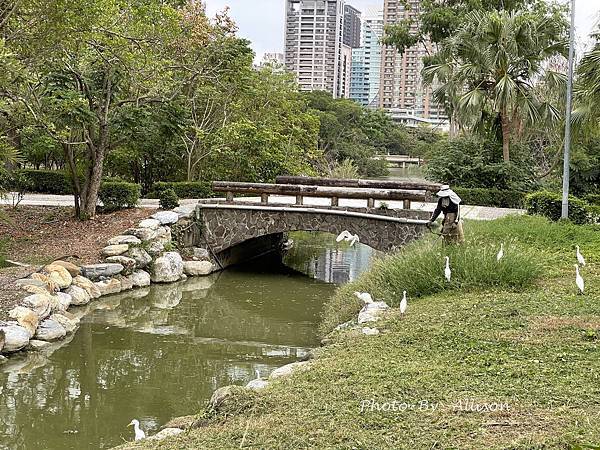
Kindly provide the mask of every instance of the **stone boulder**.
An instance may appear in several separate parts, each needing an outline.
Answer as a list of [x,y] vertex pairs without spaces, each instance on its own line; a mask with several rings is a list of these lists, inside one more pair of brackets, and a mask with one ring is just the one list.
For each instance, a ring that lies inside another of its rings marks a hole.
[[66,312],[61,314],[55,314],[51,315],[49,319],[54,321],[60,324],[65,330],[67,334],[73,333],[77,328],[79,324],[80,320],[71,314]]
[[107,245],[110,246],[127,244],[134,245],[140,245],[142,241],[138,238],[132,235],[120,235],[112,238],[108,241],[107,240]]
[[83,276],[87,278],[92,281],[97,281],[104,278],[109,278],[116,275],[120,274],[125,268],[120,264],[110,263],[100,264],[86,265],[81,267]]
[[164,428],[156,434],[147,438],[147,440],[152,440],[156,441],[165,439],[171,437],[175,436],[183,432],[183,430],[178,428]]
[[39,318],[37,314],[32,310],[28,308],[22,306],[18,306],[9,311],[9,317],[15,319],[19,325],[26,329],[32,337],[34,335],[39,323]]
[[214,270],[213,264],[209,261],[185,261],[184,264],[184,273],[189,276],[205,276],[211,274]]
[[230,385],[229,386],[225,386],[218,389],[214,391],[209,401],[209,404],[211,408],[216,410],[225,403],[225,401],[233,395],[238,387],[239,386]]
[[136,260],[125,256],[113,256],[106,258],[106,261],[110,263],[114,263],[122,265],[124,269],[121,274],[124,275],[128,275],[132,273],[136,267]]
[[119,276],[118,278],[121,283],[121,291],[124,291],[133,289],[134,285],[133,280],[131,275],[129,276]]
[[65,261],[58,260],[53,262],[52,265],[58,265],[63,267],[69,272],[72,277],[75,277],[81,274],[81,270],[80,267],[72,263]]
[[268,380],[264,380],[259,378],[260,379],[254,379],[247,383],[246,388],[253,390],[260,390],[266,388],[269,384]]
[[377,335],[380,333],[379,329],[375,328],[372,328],[366,327],[361,330],[364,335],[370,336]]
[[127,234],[134,236],[144,242],[150,241],[157,237],[157,229],[151,228],[132,228],[134,229],[127,230],[126,233]]
[[35,351],[43,350],[44,349],[52,345],[50,342],[49,342],[34,339],[29,342],[28,349]]
[[91,300],[91,296],[89,292],[84,288],[78,285],[74,284],[64,292],[71,296],[71,304],[76,306],[80,306],[88,304]]
[[171,230],[169,227],[163,226],[156,230],[157,234],[153,241],[161,243],[164,245],[166,245],[172,242],[172,235]]
[[158,211],[150,217],[160,222],[161,225],[168,225],[177,223],[179,219],[179,213],[172,211]]
[[193,250],[193,258],[200,261],[205,260],[209,260],[210,258],[210,254],[208,250],[204,248],[194,247]]
[[44,267],[44,271],[51,280],[55,282],[59,289],[66,289],[71,285],[72,281],[72,277],[70,273],[66,268],[61,265],[50,264]]
[[51,342],[61,339],[66,336],[67,332],[65,328],[57,321],[52,319],[44,319],[39,325],[36,331],[35,335],[35,339],[44,341]]
[[164,244],[160,242],[153,242],[148,246],[147,251],[151,257],[156,257],[163,253],[165,248]]
[[382,301],[366,303],[359,313],[358,318],[358,323],[361,324],[370,322],[374,322],[378,321],[383,314],[385,310],[389,309],[389,307],[386,303]]
[[22,349],[28,345],[29,341],[32,336],[27,329],[19,325],[15,322],[4,322],[0,321],[0,344],[3,340],[3,345],[0,345],[0,351],[3,353],[10,353],[18,351]]
[[33,285],[25,285],[21,287],[21,291],[22,290],[30,294],[50,295],[55,292],[51,293],[48,289],[44,287],[44,288]]
[[56,283],[56,282],[51,279],[46,275],[41,273],[34,273],[29,277],[32,279],[37,280],[42,282],[46,285],[46,289],[51,292],[55,292],[61,289],[59,287]]
[[121,292],[122,288],[120,279],[113,278],[112,279],[96,282],[94,284],[99,290],[102,296],[113,294]]
[[129,250],[129,245],[127,244],[121,244],[119,245],[109,245],[103,248],[102,253],[103,257],[117,256],[121,255],[125,253]]
[[[56,300],[53,304],[53,310],[61,312],[67,310],[73,302],[73,297],[70,293],[66,292],[60,292],[56,293]],[[71,285],[67,290],[68,291],[75,286]]]
[[296,362],[285,365],[276,369],[270,374],[269,379],[273,380],[274,379],[286,377],[290,376],[301,368],[305,367],[310,363],[307,361],[303,361],[299,362]]
[[190,204],[192,205],[182,205],[177,207],[173,209],[173,212],[177,213],[179,217],[179,219],[185,219],[192,218],[194,215],[196,209],[196,205],[194,204]]
[[51,314],[52,307],[52,303],[50,295],[36,294],[25,297],[22,302],[22,306],[31,309],[40,319],[44,319]]
[[183,261],[178,252],[167,252],[155,260],[151,266],[151,281],[157,283],[168,283],[178,281],[182,276],[184,269]]
[[170,420],[164,425],[163,429],[170,428],[177,428],[185,430],[187,429],[194,428],[197,423],[199,422],[197,416],[193,415],[188,415],[186,416],[182,416],[174,418]]
[[132,281],[134,287],[145,287],[150,285],[151,283],[151,278],[149,273],[142,270],[135,270],[131,276]]
[[81,288],[85,290],[92,299],[98,298],[102,295],[100,291],[91,280],[83,276],[79,276],[74,278],[73,285]]
[[140,222],[138,226],[138,228],[145,228],[155,230],[159,228],[161,224],[162,223],[158,220],[150,218],[151,219],[145,219]]
[[135,266],[136,269],[144,269],[152,262],[152,258],[144,248],[135,247],[130,249],[126,256],[134,260],[136,265]]
[[26,278],[22,279],[16,280],[14,284],[18,287],[21,288],[33,286],[34,287],[38,287],[44,289],[48,292],[47,285],[46,283],[40,280],[31,278]]

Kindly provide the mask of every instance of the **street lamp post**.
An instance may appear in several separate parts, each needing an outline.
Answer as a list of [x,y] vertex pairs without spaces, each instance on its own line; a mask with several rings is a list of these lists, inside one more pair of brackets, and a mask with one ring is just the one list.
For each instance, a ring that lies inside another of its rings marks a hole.
[[574,56],[575,34],[575,0],[571,0],[571,16],[570,37],[567,86],[567,92],[565,124],[564,156],[563,173],[563,183],[562,212],[561,217],[568,220],[569,212],[569,207],[568,198],[569,194],[570,160],[571,132],[572,91],[573,89],[573,70]]

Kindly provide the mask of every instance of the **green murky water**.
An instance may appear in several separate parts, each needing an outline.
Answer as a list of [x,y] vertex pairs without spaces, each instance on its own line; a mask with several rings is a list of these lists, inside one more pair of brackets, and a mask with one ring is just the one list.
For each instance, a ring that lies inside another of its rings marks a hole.
[[79,449],[108,448],[133,439],[131,429],[125,426],[134,418],[138,418],[147,434],[153,434],[171,418],[198,412],[216,388],[231,384],[243,385],[255,377],[256,370],[266,377],[274,368],[297,360],[318,344],[317,328],[324,301],[332,295],[336,284],[351,280],[368,267],[373,251],[364,246],[337,246],[330,235],[298,233],[291,235],[296,243],[285,258],[286,266],[270,259],[257,260],[243,267],[228,270],[207,278],[193,279],[179,284],[149,288],[112,296],[88,306],[80,328],[71,338],[41,352],[12,357],[8,363],[0,367],[0,449]]

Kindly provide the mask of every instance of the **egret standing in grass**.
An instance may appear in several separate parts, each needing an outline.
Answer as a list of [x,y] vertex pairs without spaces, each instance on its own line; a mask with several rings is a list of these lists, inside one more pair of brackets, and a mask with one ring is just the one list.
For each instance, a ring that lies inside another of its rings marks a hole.
[[371,295],[369,293],[363,292],[364,293],[358,292],[354,292],[354,295],[361,300],[366,304],[373,303],[373,299]]
[[407,292],[405,291],[403,291],[403,298],[400,304],[400,312],[402,315],[405,314],[405,313],[407,309]]
[[504,250],[503,243],[501,243],[501,246],[499,251],[497,255],[497,261],[499,262],[504,256]]
[[577,260],[579,265],[584,266],[586,265],[586,263],[585,259],[581,253],[580,252],[580,248],[578,244],[576,247],[576,254]]
[[449,256],[447,256],[445,257],[446,261],[446,264],[444,273],[446,278],[447,282],[450,282],[451,280],[451,271],[449,262],[450,260]]
[[579,271],[579,265],[577,264],[575,264],[576,272],[576,284],[581,294],[584,294],[584,280]]
[[354,246],[355,244],[356,243],[360,241],[359,236],[356,234],[352,235],[349,231],[345,230],[339,234],[336,239],[336,242],[340,243],[338,242],[344,241],[349,242],[350,246]]
[[139,441],[140,440],[145,439],[146,436],[144,432],[140,427],[139,421],[137,419],[133,419],[129,424],[128,426],[132,426],[134,427],[135,437],[135,441]]

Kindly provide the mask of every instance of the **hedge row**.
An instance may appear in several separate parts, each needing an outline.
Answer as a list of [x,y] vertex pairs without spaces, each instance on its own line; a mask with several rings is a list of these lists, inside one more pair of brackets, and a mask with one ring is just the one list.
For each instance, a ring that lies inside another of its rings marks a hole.
[[105,211],[109,212],[128,208],[132,208],[136,206],[139,200],[141,192],[141,186],[137,184],[120,181],[102,181],[99,193],[99,198],[103,205]]
[[[561,217],[562,213],[562,194],[548,191],[539,191],[534,193],[527,195],[525,204],[528,214],[544,216],[554,221],[558,221]],[[600,221],[600,207],[591,205],[586,201],[569,195],[569,219],[574,223],[579,224],[583,224]]]
[[462,199],[463,204],[469,205],[486,206],[506,208],[523,208],[527,193],[519,191],[509,190],[490,189],[480,188],[462,188],[458,187],[453,189]]
[[17,172],[24,175],[29,179],[31,192],[47,194],[62,195],[69,195],[73,194],[73,184],[71,179],[64,171],[52,170],[21,169]]
[[171,189],[176,193],[178,198],[185,199],[190,199],[209,198],[214,196],[212,189],[211,183],[207,182],[157,182],[153,184],[152,190],[148,196],[150,198],[160,198],[163,191]]

